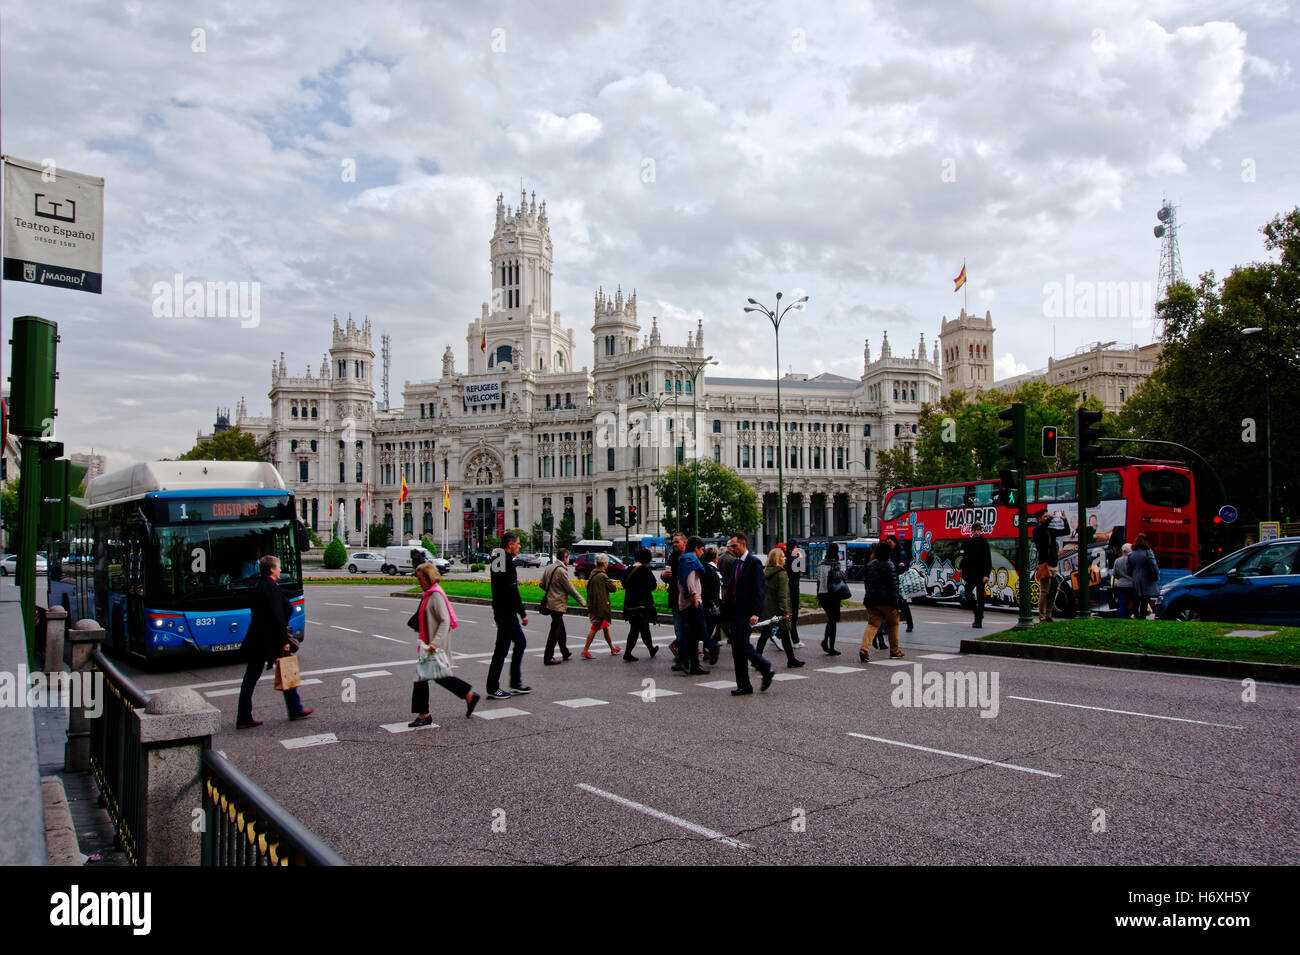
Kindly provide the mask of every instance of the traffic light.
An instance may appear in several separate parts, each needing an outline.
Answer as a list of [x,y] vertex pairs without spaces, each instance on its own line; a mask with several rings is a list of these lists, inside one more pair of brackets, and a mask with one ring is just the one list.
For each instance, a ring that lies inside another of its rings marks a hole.
[[36,316],[24,316],[13,319],[11,344],[12,351],[9,431],[24,437],[37,437],[48,435],[55,414],[56,346],[59,340],[56,323]]
[[1057,458],[1057,428],[1054,426],[1044,426],[1042,429],[1042,456],[1045,458]]
[[637,506],[633,504],[628,506],[628,522],[630,526],[636,526],[639,524],[638,511]]
[[42,442],[40,463],[41,499],[38,522],[38,534],[43,537],[62,534],[66,528],[80,520],[82,509],[71,502],[71,497],[84,479],[87,469],[85,465],[77,465],[60,457],[64,448],[59,442]]
[[998,451],[1002,457],[1014,463],[1022,462],[1027,457],[1026,406],[1022,403],[1016,403],[998,412],[998,419],[1012,422],[1008,426],[1001,428],[998,433],[998,437],[1011,439],[1008,443],[1001,446]]
[[1018,481],[1018,471],[1005,469],[999,473],[1000,485],[1000,492],[999,499],[1002,507],[1011,507],[1016,505],[1014,494]]
[[614,524],[622,526],[626,526],[627,522],[626,519],[625,506],[620,505],[615,508],[615,519]]
[[1079,491],[1081,498],[1085,507],[1095,507],[1101,504],[1101,474],[1095,471],[1085,470],[1079,473],[1080,486]]
[[1088,409],[1080,407],[1076,412],[1075,428],[1077,437],[1078,461],[1080,465],[1091,464],[1095,461],[1101,450],[1098,441],[1104,431],[1099,427],[1092,427],[1100,422],[1102,415],[1101,411]]

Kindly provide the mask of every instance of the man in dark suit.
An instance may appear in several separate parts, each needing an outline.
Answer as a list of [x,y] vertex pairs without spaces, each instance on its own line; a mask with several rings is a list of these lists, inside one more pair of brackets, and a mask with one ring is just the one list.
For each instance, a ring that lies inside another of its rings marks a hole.
[[[236,729],[252,728],[263,724],[252,716],[252,695],[264,669],[272,667],[275,660],[292,652],[288,624],[292,611],[290,603],[278,585],[281,568],[278,558],[269,554],[260,559],[261,577],[258,582],[250,609],[250,623],[241,647],[247,664],[238,699]],[[305,719],[313,713],[313,708],[303,706],[297,688],[283,691],[289,720]]]
[[759,621],[763,612],[765,592],[764,565],[758,557],[748,552],[746,535],[737,532],[729,541],[728,551],[735,559],[724,582],[727,589],[725,599],[727,609],[724,614],[731,622],[729,641],[733,652],[737,686],[732,692],[732,696],[749,695],[754,692],[747,668],[752,663],[762,674],[761,690],[765,691],[770,687],[774,673],[773,665],[754,649],[750,636],[752,627]]
[[974,610],[973,628],[981,628],[985,601],[985,587],[991,575],[991,555],[988,542],[982,533],[982,525],[976,521],[972,526],[972,536],[963,542],[961,565],[961,573],[965,588],[966,604]]
[[[504,557],[494,554],[492,571],[490,575],[492,608],[497,634],[487,678],[487,698],[500,700],[531,692],[531,687],[522,684],[521,665],[527,639],[521,625],[527,626],[527,613],[519,593],[517,573],[513,560],[520,550],[518,535],[508,531],[501,538]],[[507,654],[512,648],[510,674],[510,692],[500,688],[500,679]]]

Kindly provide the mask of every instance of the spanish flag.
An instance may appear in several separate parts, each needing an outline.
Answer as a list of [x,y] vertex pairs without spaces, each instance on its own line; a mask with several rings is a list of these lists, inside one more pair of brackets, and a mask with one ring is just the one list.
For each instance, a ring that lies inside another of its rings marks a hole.
[[406,502],[408,495],[408,490],[404,474],[402,477],[398,502],[399,506]]
[[449,512],[450,509],[449,492],[448,486],[446,481],[444,481],[444,485],[443,506],[444,512]]
[[484,328],[482,333],[481,342],[481,351],[485,352],[486,348],[486,333]]
[[955,285],[954,292],[962,288],[962,287],[967,281],[966,267],[964,262],[959,276],[954,279]]

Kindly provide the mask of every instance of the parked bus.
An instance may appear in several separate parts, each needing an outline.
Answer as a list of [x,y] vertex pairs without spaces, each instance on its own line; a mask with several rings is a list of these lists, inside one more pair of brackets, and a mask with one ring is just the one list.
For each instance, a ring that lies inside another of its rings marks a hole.
[[[118,655],[130,654],[149,660],[195,653],[215,653],[238,649],[249,628],[251,599],[260,576],[259,559],[268,554],[280,559],[279,585],[292,604],[290,628],[300,632],[306,628],[300,554],[307,534],[295,518],[294,498],[273,466],[264,462],[166,461],[140,464],[95,478],[86,490],[87,514],[49,586],[51,605],[65,605],[72,620],[93,616],[106,631],[109,648]],[[78,551],[89,553],[89,560],[69,561]]]
[[[882,536],[897,535],[912,563],[925,580],[929,599],[960,602],[966,594],[960,568],[961,545],[978,519],[990,544],[993,572],[985,596],[989,606],[1018,606],[1018,508],[1001,505],[997,480],[894,490],[886,496],[882,513]],[[1107,456],[1098,460],[1102,494],[1101,505],[1087,509],[1087,518],[1095,532],[1086,563],[1089,572],[1090,602],[1103,611],[1115,607],[1110,571],[1124,544],[1145,533],[1162,569],[1180,569],[1189,573],[1197,569],[1198,545],[1193,473],[1182,463]],[[1071,531],[1061,538],[1056,609],[1062,617],[1073,613],[1079,566],[1077,523],[1076,471],[1029,476],[1026,486],[1031,532],[1040,511],[1047,509],[1055,522],[1062,511]],[[1038,605],[1039,583],[1031,578],[1031,604]]]

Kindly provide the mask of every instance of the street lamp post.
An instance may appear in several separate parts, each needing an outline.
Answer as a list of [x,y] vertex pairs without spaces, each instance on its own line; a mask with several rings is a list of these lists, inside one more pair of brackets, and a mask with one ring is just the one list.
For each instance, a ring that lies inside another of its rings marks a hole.
[[1266,389],[1266,449],[1267,475],[1266,520],[1272,520],[1272,485],[1271,444],[1271,397],[1270,374],[1271,344],[1269,332],[1269,326],[1244,328],[1242,332],[1245,336],[1265,332],[1265,347],[1264,366]]
[[744,309],[745,312],[758,312],[766,316],[773,324],[776,342],[776,367],[778,444],[778,541],[784,541],[785,505],[783,478],[783,428],[780,383],[779,333],[781,321],[790,309],[802,310],[803,303],[809,301],[806,295],[781,307],[782,292],[776,292],[776,309],[770,309],[761,305],[753,298],[748,298],[749,306]]
[[[657,417],[669,400],[669,396],[645,395],[645,401],[653,410]],[[659,537],[663,536],[662,526],[660,516],[660,508],[661,498],[656,487],[656,514],[655,521]],[[656,432],[655,450],[655,474],[656,484],[660,471],[660,450]]]
[[698,385],[698,377],[706,366],[718,364],[711,355],[699,360],[686,359],[681,361],[673,360],[673,364],[680,368],[690,377],[692,394],[692,432],[696,463],[693,469],[693,535],[699,536],[698,505],[698,458],[699,454],[698,441],[698,409],[697,405]]

